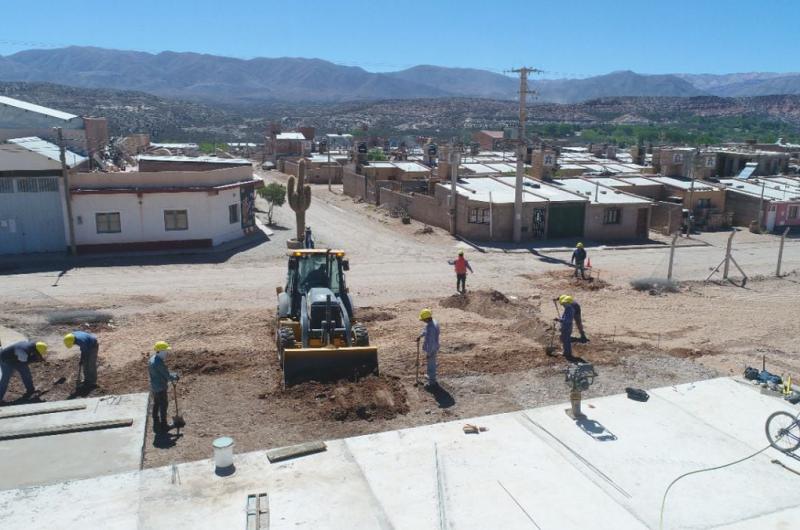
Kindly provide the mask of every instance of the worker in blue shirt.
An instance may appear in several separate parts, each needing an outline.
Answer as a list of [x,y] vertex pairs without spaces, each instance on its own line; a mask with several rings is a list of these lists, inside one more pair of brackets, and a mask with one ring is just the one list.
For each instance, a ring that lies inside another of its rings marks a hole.
[[419,319],[427,324],[421,334],[417,338],[417,343],[424,338],[422,349],[426,354],[428,382],[428,388],[434,388],[438,387],[437,376],[437,357],[440,346],[439,342],[440,328],[438,323],[433,319],[431,310],[426,308],[420,312]]
[[573,322],[578,326],[581,342],[586,342],[587,340],[583,326],[580,306],[571,295],[562,295],[556,300],[564,307],[564,311],[560,318],[554,320],[560,323],[561,331],[560,337],[563,347],[564,357],[571,362],[574,358],[572,354],[572,338]]
[[29,366],[29,363],[43,361],[47,351],[47,344],[43,342],[25,341],[21,341],[8,345],[0,350],[0,404],[3,404],[3,399],[7,390],[10,380],[14,372],[18,372],[27,391],[22,398],[28,398],[34,394],[35,389]]
[[165,363],[166,357],[171,348],[167,342],[159,341],[154,344],[154,352],[149,360],[148,367],[151,390],[153,395],[152,422],[154,432],[161,434],[167,433],[169,427],[167,422],[168,400],[167,390],[170,382],[178,381],[179,375],[169,371]]
[[[74,331],[65,335],[63,340],[65,345],[68,349],[77,344],[80,350],[80,365],[83,376],[82,386],[89,388],[93,388],[97,386],[97,362],[99,347],[99,343],[97,338],[94,334],[82,331]],[[80,383],[80,381],[76,381],[76,388]]]
[[585,272],[585,262],[587,257],[587,253],[582,242],[578,242],[575,249],[572,254],[570,262],[572,264],[574,264],[574,275],[577,279],[579,271],[580,272],[581,278],[585,280],[586,279]]

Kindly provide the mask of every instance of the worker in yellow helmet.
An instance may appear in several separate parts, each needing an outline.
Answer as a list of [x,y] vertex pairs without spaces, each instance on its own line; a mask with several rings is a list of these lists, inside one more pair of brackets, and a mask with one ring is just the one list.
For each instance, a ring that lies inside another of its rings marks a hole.
[[587,258],[587,253],[582,242],[578,242],[572,254],[570,263],[574,265],[574,275],[577,279],[579,271],[582,279],[587,279],[585,275],[585,262]]
[[563,313],[560,318],[554,320],[560,324],[561,330],[560,338],[562,343],[564,357],[569,361],[575,360],[572,354],[572,338],[573,322],[578,326],[581,342],[588,342],[585,334],[582,322],[580,305],[576,302],[572,296],[564,294],[555,299],[564,309]]
[[48,349],[47,344],[43,342],[27,341],[20,341],[0,349],[0,405],[4,404],[3,400],[11,378],[14,372],[18,372],[26,390],[23,399],[30,397],[36,392],[29,366],[30,363],[43,361]]
[[416,340],[418,344],[423,339],[422,349],[426,354],[428,383],[426,389],[435,389],[439,386],[437,379],[437,357],[440,346],[439,342],[440,328],[438,322],[432,318],[432,312],[429,308],[421,309],[419,320],[425,322],[425,327]]
[[167,392],[169,383],[179,381],[178,373],[170,372],[165,363],[168,352],[171,351],[171,346],[166,341],[157,341],[154,346],[154,352],[149,361],[149,376],[151,389],[153,396],[152,419],[152,425],[153,429],[156,434],[165,434],[170,430],[167,422],[168,400],[168,396]]
[[82,386],[87,389],[91,389],[97,387],[97,362],[99,347],[99,343],[98,339],[94,334],[82,331],[74,331],[65,335],[63,340],[64,344],[67,348],[71,348],[77,344],[80,350],[79,371],[78,379],[76,382],[76,389],[81,386],[80,377],[80,371],[83,375]]

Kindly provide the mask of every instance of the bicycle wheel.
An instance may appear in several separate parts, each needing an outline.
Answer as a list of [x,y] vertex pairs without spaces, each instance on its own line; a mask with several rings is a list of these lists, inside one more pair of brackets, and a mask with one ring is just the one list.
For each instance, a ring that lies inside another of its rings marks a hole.
[[779,411],[770,415],[767,420],[765,425],[766,435],[772,447],[783,452],[788,453],[797,450],[800,445],[800,419],[785,411]]

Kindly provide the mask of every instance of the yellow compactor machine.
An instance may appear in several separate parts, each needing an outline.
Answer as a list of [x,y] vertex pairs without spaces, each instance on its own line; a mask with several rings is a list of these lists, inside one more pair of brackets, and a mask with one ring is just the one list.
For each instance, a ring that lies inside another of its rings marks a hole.
[[284,373],[284,387],[311,380],[327,381],[345,378],[356,378],[378,373],[378,361],[377,348],[370,346],[368,332],[365,326],[355,320],[353,302],[346,285],[345,272],[349,270],[349,264],[344,251],[328,249],[300,249],[289,251],[286,287],[278,287],[277,330],[276,336],[278,357]]

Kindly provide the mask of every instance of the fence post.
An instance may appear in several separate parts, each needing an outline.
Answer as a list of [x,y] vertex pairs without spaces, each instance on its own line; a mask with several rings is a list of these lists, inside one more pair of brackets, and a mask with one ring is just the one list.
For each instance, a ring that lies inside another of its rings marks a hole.
[[789,231],[791,227],[786,227],[786,228],[781,236],[777,263],[776,276],[779,277],[781,276],[781,270],[782,260],[785,238]]
[[673,271],[673,266],[676,243],[680,232],[675,232],[672,239],[670,249],[670,253],[668,269],[667,277],[668,281],[672,279]]

